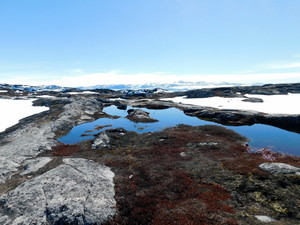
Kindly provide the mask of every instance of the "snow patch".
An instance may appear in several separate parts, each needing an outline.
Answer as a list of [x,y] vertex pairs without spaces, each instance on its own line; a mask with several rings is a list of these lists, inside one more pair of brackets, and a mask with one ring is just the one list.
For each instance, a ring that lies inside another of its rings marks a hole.
[[67,92],[67,94],[74,95],[90,94],[99,94],[96,92],[88,91],[85,91],[81,92]]
[[42,98],[48,98],[57,99],[57,97],[49,95],[40,95],[35,97]]
[[1,121],[0,126],[0,132],[2,132],[7,128],[12,126],[18,123],[20,119],[48,110],[48,107],[34,106],[32,106],[32,102],[35,100],[18,100],[4,99],[0,99],[0,109],[1,107],[0,114]]
[[246,97],[253,98],[260,98],[264,101],[261,103],[257,103],[247,102],[241,101],[247,98],[229,98],[219,97],[197,98],[192,98],[180,97],[161,99],[162,100],[172,101],[177,103],[190,104],[208,107],[212,107],[220,109],[246,110],[256,111],[271,114],[300,114],[300,107],[297,107],[297,103],[300,102],[300,94],[290,94],[286,95],[269,95],[271,96],[263,95],[246,95]]

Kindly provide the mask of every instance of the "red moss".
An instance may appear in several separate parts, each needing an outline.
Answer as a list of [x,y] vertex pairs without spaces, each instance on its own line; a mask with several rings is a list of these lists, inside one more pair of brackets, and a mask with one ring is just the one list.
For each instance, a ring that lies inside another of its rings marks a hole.
[[[181,157],[179,153],[182,152],[182,148],[170,148],[170,146],[163,146],[155,145],[150,149],[140,150],[135,153],[135,157],[139,157],[139,164],[128,166],[134,175],[131,177],[117,178],[116,193],[116,197],[120,214],[111,224],[186,224],[239,224],[229,216],[234,212],[233,208],[226,204],[226,200],[231,199],[229,194],[221,185],[213,184],[199,183],[194,180],[184,171],[176,168],[177,162],[185,160],[185,157]],[[124,166],[120,169],[125,170]],[[219,215],[220,219],[216,219]]]
[[[234,210],[229,204],[231,196],[225,188],[215,183],[209,183],[191,178],[187,172],[180,168],[180,164],[190,160],[192,158],[180,156],[180,153],[186,151],[186,144],[204,142],[214,142],[216,137],[209,136],[210,132],[219,133],[220,137],[217,137],[220,142],[224,142],[227,146],[223,148],[212,146],[199,147],[199,151],[203,151],[206,156],[216,159],[231,158],[246,149],[232,141],[232,137],[228,137],[227,130],[218,131],[216,127],[211,128],[207,127],[197,130],[183,126],[178,128],[173,128],[164,132],[167,136],[163,142],[159,142],[153,143],[152,147],[145,149],[131,149],[130,154],[136,159],[123,166],[118,160],[109,162],[107,165],[111,166],[123,176],[116,177],[115,182],[116,197],[119,214],[110,224],[141,224],[145,225],[150,224],[155,225],[180,224],[218,224],[235,225],[240,224],[233,218]],[[228,148],[232,150],[228,152]]]
[[52,148],[53,152],[52,153],[53,156],[70,156],[76,153],[81,152],[84,150],[78,145],[58,145],[60,146],[56,146]]
[[251,149],[249,152],[249,148],[241,149],[240,152],[233,157],[225,158],[222,161],[224,167],[232,171],[234,171],[240,174],[245,175],[251,174],[262,175],[269,174],[259,168],[260,164],[268,162],[279,163],[285,163],[296,166],[300,166],[299,158],[297,157],[279,154],[280,153],[272,152],[270,148],[266,148],[258,149],[254,151]]

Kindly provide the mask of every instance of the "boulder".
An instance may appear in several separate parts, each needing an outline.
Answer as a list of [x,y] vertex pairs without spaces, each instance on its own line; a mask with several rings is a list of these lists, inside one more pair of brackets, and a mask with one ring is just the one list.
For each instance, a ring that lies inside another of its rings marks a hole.
[[150,117],[149,114],[151,113],[142,110],[140,109],[131,109],[127,111],[128,115],[126,118],[134,122],[139,122],[146,123],[157,122],[159,121],[155,119]]
[[127,109],[127,105],[123,104],[120,104],[116,107],[121,110],[126,110]]
[[110,139],[107,135],[105,131],[103,132],[101,132],[94,140],[94,141],[92,145],[92,149],[97,149],[104,148],[109,146]]

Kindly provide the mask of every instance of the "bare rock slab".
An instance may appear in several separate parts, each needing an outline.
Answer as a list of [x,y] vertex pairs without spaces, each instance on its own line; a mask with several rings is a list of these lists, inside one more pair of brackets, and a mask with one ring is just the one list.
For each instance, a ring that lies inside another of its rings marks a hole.
[[75,158],[63,159],[64,164],[61,165],[41,175],[23,183],[13,190],[5,194],[0,197],[0,223],[4,225],[19,224],[100,224],[110,219],[115,213],[116,202],[114,198],[115,193],[113,180],[114,174],[108,167],[100,165],[90,160]]
[[20,175],[26,175],[37,171],[51,161],[52,161],[52,158],[48,157],[39,157],[39,158],[28,160],[25,161],[24,170]]

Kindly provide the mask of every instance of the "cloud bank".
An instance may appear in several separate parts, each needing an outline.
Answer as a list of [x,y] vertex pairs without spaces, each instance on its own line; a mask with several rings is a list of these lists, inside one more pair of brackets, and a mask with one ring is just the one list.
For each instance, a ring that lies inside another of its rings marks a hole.
[[206,82],[219,83],[223,82],[248,84],[259,83],[277,83],[300,82],[300,72],[288,73],[254,73],[232,74],[216,74],[212,75],[204,74],[190,74],[182,75],[158,72],[150,73],[144,73],[126,74],[115,71],[110,71],[112,72],[84,74],[78,74],[71,76],[45,76],[41,75],[31,76],[11,76],[0,80],[1,83],[17,84],[40,85],[57,85],[69,87],[87,87],[97,85],[112,85],[116,84],[135,85],[150,84],[148,83],[167,84],[181,81],[190,82],[199,82],[201,81]]

